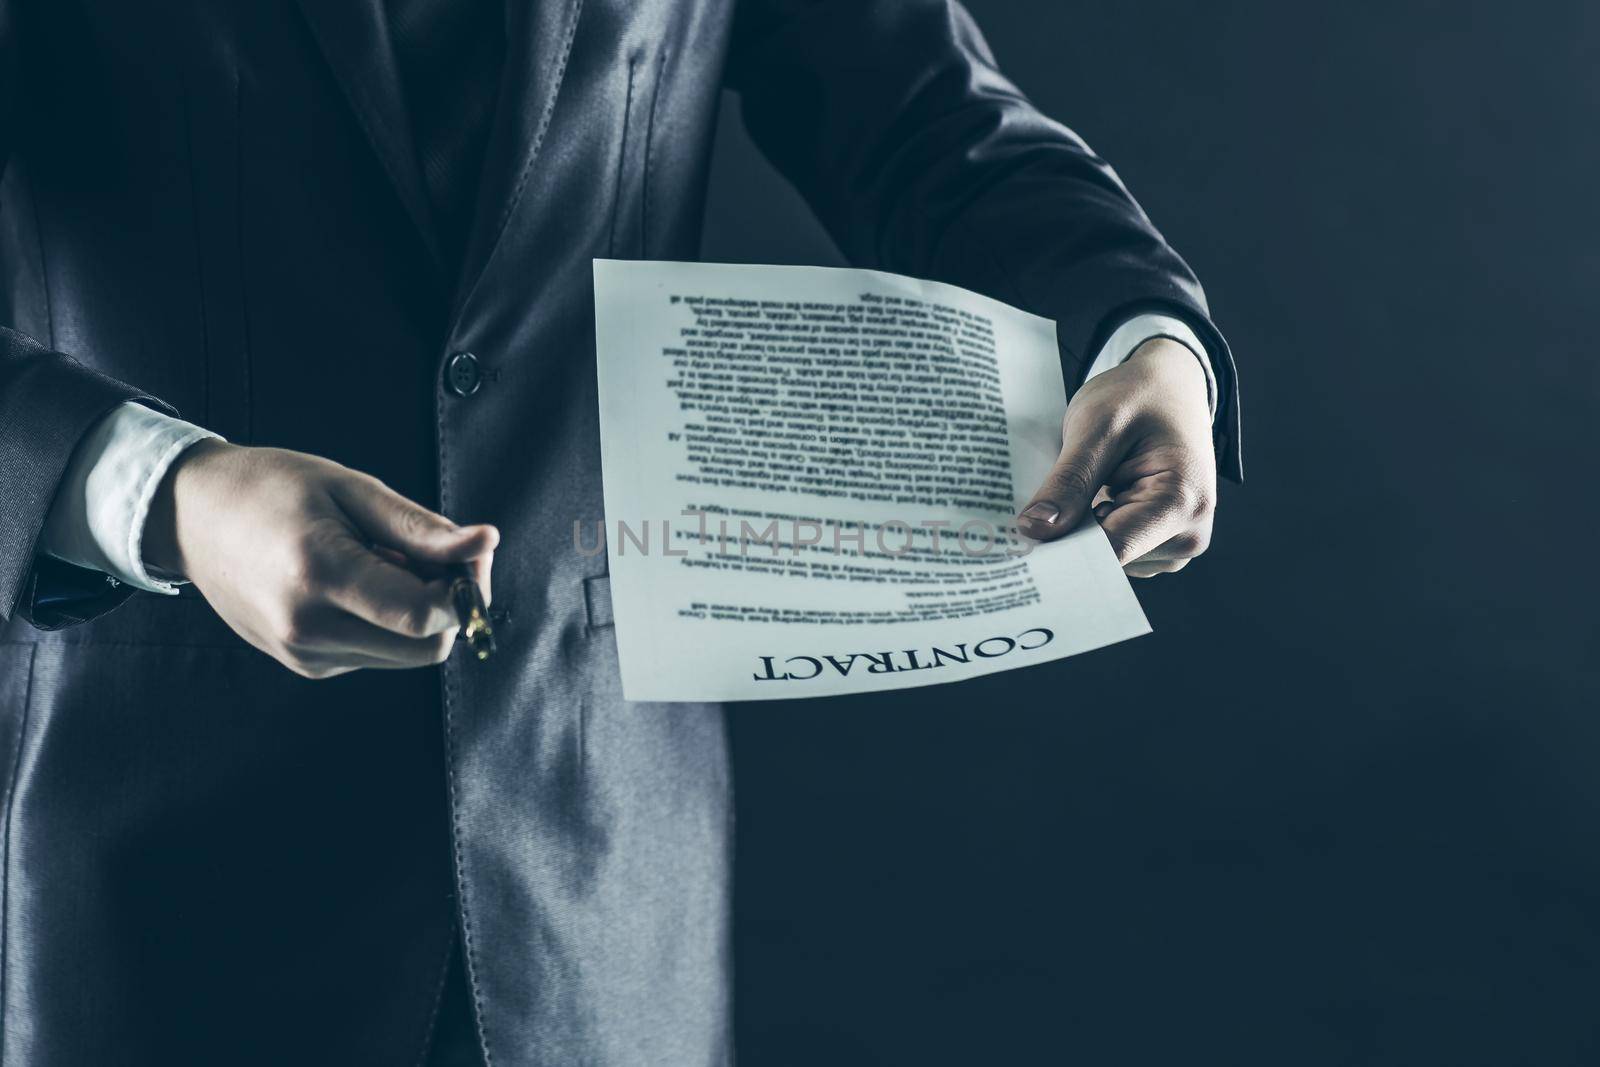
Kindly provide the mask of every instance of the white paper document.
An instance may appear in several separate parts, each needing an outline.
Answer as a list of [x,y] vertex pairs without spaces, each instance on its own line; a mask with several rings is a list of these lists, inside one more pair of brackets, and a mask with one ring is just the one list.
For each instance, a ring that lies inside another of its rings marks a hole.
[[573,533],[578,551],[606,552],[625,697],[641,701],[769,700],[863,692],[946,682],[1054,660],[1149,632],[1148,624],[1103,532],[1092,521],[1060,540],[1042,545],[1019,538],[1013,517],[1043,481],[1059,452],[1066,399],[1053,322],[952,286],[868,270],[599,260],[594,263],[605,522],[580,523]]

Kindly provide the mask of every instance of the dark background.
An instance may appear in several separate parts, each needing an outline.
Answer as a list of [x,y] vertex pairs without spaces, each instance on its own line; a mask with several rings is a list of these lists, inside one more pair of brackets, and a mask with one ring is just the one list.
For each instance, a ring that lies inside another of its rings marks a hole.
[[[1589,0],[1365,5],[971,0],[1004,68],[1045,110],[1072,125],[1110,161],[1201,277],[1241,367],[1247,485],[1224,486],[1213,549],[1182,574],[1137,585],[1155,635],[1061,663],[897,695],[735,707],[732,716],[738,794],[738,1034],[743,1064],[1572,1064],[1600,1062],[1600,643],[1594,620],[1600,259],[1600,6]],[[728,109],[704,254],[711,260],[838,262],[806,211],[752,150]]]

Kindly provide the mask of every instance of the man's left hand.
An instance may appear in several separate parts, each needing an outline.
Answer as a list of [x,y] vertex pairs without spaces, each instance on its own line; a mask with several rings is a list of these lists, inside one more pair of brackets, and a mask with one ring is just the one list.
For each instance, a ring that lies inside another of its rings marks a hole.
[[1143,344],[1121,365],[1091,378],[1070,401],[1063,425],[1063,447],[1054,468],[1017,521],[1023,534],[1043,541],[1056,538],[1077,527],[1092,508],[1129,576],[1146,577],[1178,571],[1207,549],[1212,528],[1217,479],[1206,373],[1193,352],[1176,341],[1158,337]]

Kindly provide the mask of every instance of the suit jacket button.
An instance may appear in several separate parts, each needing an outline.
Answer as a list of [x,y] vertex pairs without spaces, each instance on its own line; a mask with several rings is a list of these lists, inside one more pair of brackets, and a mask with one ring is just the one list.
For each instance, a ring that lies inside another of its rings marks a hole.
[[482,374],[479,361],[472,352],[457,352],[451,356],[446,365],[445,378],[446,388],[458,397],[469,397],[478,391],[482,383]]

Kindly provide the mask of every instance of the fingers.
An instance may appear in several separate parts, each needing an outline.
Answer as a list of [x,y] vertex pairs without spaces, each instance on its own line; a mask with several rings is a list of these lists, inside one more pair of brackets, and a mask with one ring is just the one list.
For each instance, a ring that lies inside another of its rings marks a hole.
[[492,570],[494,554],[490,551],[474,557],[469,563],[474,578],[483,596],[485,607],[492,605],[493,600],[492,589]]
[[361,667],[394,668],[427,666],[443,662],[452,647],[458,627],[447,578],[426,580],[358,541],[340,521],[322,525],[303,541],[290,600],[280,611],[269,614],[266,630],[251,641],[294,671],[308,678],[327,678]]
[[1208,547],[1213,517],[1212,494],[1208,487],[1214,480],[1205,470],[1185,471],[1182,467],[1163,469],[1120,487],[1113,497],[1101,497],[1104,484],[1126,478],[1126,472],[1102,471],[1109,459],[1114,465],[1122,460],[1110,435],[1091,445],[1079,439],[1064,445],[1061,458],[1034,500],[1018,518],[1023,534],[1045,541],[1073,529],[1090,505],[1128,576],[1143,578],[1179,571]]
[[199,504],[186,511],[206,518],[194,532],[191,578],[218,614],[246,641],[301,675],[322,679],[364,667],[414,667],[440,663],[449,655],[459,625],[449,587],[459,569],[468,568],[486,592],[498,531],[487,525],[462,527],[398,495],[377,480],[316,457],[274,449],[236,449],[217,454],[237,467],[230,476],[196,484]]
[[398,494],[375,479],[360,476],[338,480],[332,487],[334,498],[364,534],[377,544],[401,553],[408,558],[437,564],[466,563],[494,550],[499,540],[498,529],[486,524],[460,526]]
[[302,579],[287,620],[274,636],[280,660],[306,678],[328,678],[359,668],[396,669],[436,665],[449,657],[459,625],[450,591],[453,576],[444,569],[451,564],[467,565],[488,599],[493,552],[499,531],[487,525],[461,527],[362,475],[334,480],[328,492],[346,519],[323,528],[320,535],[306,539]]
[[[358,477],[340,480],[331,488],[335,499],[365,535],[374,542],[374,550],[387,562],[401,569],[465,563],[481,590],[486,604],[492,603],[492,555],[499,542],[499,532],[494,526],[485,524],[460,526],[394,492],[376,479]],[[358,606],[347,608],[365,619],[370,617]],[[414,627],[398,631],[413,634]],[[379,619],[369,620],[386,625]]]
[[296,659],[289,667],[295,673],[310,680],[323,680],[362,670],[400,670],[439,665],[447,659],[454,643],[453,634],[447,643],[443,644],[436,650],[426,650],[413,657],[389,658],[347,650],[335,654],[322,651],[309,653]]
[[[488,552],[475,557],[467,564],[483,596],[485,607],[493,604],[492,584],[492,569],[494,553]],[[414,572],[418,564],[401,553],[381,545],[372,545],[370,550],[383,560]]]
[[[1083,385],[1070,403],[1063,425],[1061,452],[1044,483],[1017,519],[1022,534],[1042,540],[1058,537],[1077,527],[1092,506],[1124,566],[1140,565],[1129,573],[1165,573],[1203,550],[1210,533],[1215,474],[1206,377],[1186,347],[1158,338],[1141,345],[1127,360]],[[1101,489],[1110,491],[1107,506],[1094,506]]]
[[1144,561],[1135,561],[1124,568],[1125,573],[1131,578],[1152,578],[1162,574],[1174,573],[1184,568],[1189,563],[1188,559],[1177,560],[1148,562]]
[[362,621],[404,638],[425,639],[458,627],[447,578],[427,580],[352,541],[338,547],[337,556],[330,564],[326,594],[328,602]]
[[1126,572],[1132,577],[1149,577],[1181,570],[1191,559],[1203,553],[1208,546],[1214,516],[1209,494],[1193,489],[1188,481],[1176,475],[1165,474],[1142,480],[1096,510],[1096,516]]
[[288,650],[295,658],[294,668],[304,676],[316,678],[332,677],[358,668],[405,669],[436,665],[448,658],[457,636],[454,627],[423,638],[409,637],[381,628],[329,605],[307,628],[310,644],[289,646]]
[[1097,493],[1108,481],[1112,470],[1120,458],[1118,434],[1112,432],[1110,421],[1095,408],[1077,411],[1070,409],[1063,427],[1063,444],[1056,463],[1040,488],[1018,516],[1018,526],[1024,535],[1039,540],[1054,539],[1075,528],[1088,512]]

